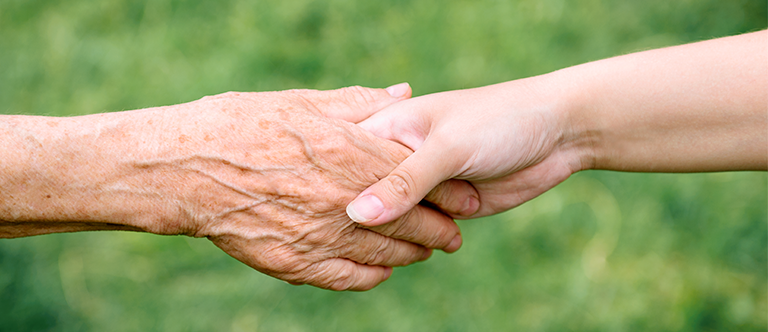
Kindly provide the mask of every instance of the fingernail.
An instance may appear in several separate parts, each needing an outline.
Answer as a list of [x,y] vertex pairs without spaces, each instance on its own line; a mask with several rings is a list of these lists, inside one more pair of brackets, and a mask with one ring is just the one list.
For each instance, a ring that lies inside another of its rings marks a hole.
[[462,243],[462,238],[460,234],[454,237],[450,243],[444,250],[446,252],[450,253],[454,252],[460,248]]
[[387,267],[387,270],[385,271],[384,280],[386,280],[391,276],[393,272],[393,268],[391,267]]
[[466,200],[460,212],[458,213],[462,216],[470,216],[476,213],[479,208],[479,201],[475,196],[471,196],[466,199]]
[[391,86],[387,88],[386,89],[386,90],[391,96],[395,98],[399,98],[405,95],[409,89],[409,85],[406,81],[406,83],[402,83]]
[[424,253],[420,261],[428,260],[426,259],[430,258],[433,253],[433,250],[431,249],[427,249]]
[[368,195],[357,199],[348,205],[346,211],[349,217],[354,221],[360,223],[369,221],[374,219],[383,213],[384,209],[383,204],[376,196]]

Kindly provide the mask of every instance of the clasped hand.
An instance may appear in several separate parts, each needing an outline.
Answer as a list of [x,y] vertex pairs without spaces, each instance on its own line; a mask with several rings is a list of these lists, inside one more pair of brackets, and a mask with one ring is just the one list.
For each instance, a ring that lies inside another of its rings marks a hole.
[[428,258],[432,247],[449,251],[458,250],[458,228],[450,217],[418,205],[410,214],[391,224],[366,229],[351,221],[344,212],[345,206],[362,190],[382,178],[409,154],[409,150],[395,143],[379,139],[350,123],[325,116],[353,118],[361,116],[360,109],[378,109],[398,100],[383,91],[354,87],[330,92],[300,91],[260,93],[230,93],[206,98],[183,106],[160,110],[169,119],[185,119],[165,123],[162,142],[175,142],[172,148],[166,143],[154,147],[164,152],[134,163],[138,170],[148,175],[172,174],[179,177],[184,188],[168,188],[158,184],[156,190],[178,196],[180,216],[194,231],[194,236],[206,236],[230,255],[260,271],[293,283],[305,283],[336,290],[362,290],[371,288],[390,276],[392,266],[405,265]]
[[419,205],[400,219],[386,226],[366,227],[353,222],[345,213],[345,207],[359,192],[384,177],[412,152],[401,145],[376,137],[351,123],[411,95],[410,89],[402,90],[394,97],[382,89],[353,87],[332,91],[300,90],[258,93],[227,93],[180,105],[69,118],[9,117],[1,129],[20,151],[4,165],[0,198],[0,236],[15,237],[58,232],[106,229],[125,229],[172,235],[181,234],[207,238],[230,255],[257,270],[295,284],[308,284],[336,290],[368,290],[390,277],[392,266],[406,265],[429,258],[432,248],[453,252],[462,244],[458,227],[449,216]]

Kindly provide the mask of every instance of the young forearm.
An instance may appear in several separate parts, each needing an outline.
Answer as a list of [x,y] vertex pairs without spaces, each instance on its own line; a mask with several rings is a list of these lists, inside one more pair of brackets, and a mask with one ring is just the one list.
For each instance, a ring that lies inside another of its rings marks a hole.
[[[455,196],[454,201],[466,202],[466,208],[451,215],[455,218],[472,218],[490,215],[516,207],[559,184],[575,172],[587,169],[656,172],[683,172],[768,169],[768,32],[757,33],[632,54],[575,66],[547,74],[483,87],[432,94],[397,103],[363,121],[359,125],[380,137],[395,140],[413,149],[414,153],[387,176],[361,193],[348,208],[350,217],[365,225],[381,225],[394,220],[427,197],[429,190],[449,179],[461,179],[469,182],[477,192]],[[443,209],[445,204],[432,202]]]
[[590,143],[584,146],[591,156],[589,168],[626,171],[677,172],[740,170],[768,170],[768,41],[768,32],[762,32],[637,53],[594,62],[566,69],[550,74],[554,81],[567,82],[567,121],[572,127],[572,134]]

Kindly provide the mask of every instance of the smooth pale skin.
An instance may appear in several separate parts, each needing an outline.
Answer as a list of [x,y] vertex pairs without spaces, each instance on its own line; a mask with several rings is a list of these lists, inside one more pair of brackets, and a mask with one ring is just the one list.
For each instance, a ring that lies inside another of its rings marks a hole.
[[96,230],[124,230],[206,237],[230,255],[260,271],[295,284],[304,283],[335,290],[367,290],[390,277],[391,267],[405,265],[429,258],[432,248],[455,251],[461,244],[458,228],[451,218],[420,205],[398,221],[384,226],[367,228],[350,221],[343,208],[365,188],[385,176],[412,152],[399,144],[378,138],[353,124],[336,118],[359,122],[361,114],[369,114],[412,95],[408,87],[398,87],[393,95],[384,90],[354,87],[331,91],[301,90],[259,93],[227,93],[180,105],[66,118],[0,115],[0,237],[9,238],[51,233]]
[[461,213],[449,213],[455,218],[474,218],[498,213],[515,207],[545,192],[578,171],[590,169],[641,172],[696,172],[768,169],[768,31],[758,32],[631,54],[575,66],[544,75],[479,88],[431,94],[396,103],[359,124],[380,137],[400,142],[416,151],[386,177],[361,193],[346,210],[352,218],[365,225],[381,225],[395,219],[420,201],[433,187],[448,179],[468,180],[477,189],[475,193],[457,192],[449,200]]

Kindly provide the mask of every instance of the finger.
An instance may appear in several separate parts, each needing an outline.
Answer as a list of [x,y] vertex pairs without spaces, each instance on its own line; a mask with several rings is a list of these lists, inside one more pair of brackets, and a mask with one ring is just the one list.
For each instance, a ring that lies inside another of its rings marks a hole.
[[360,228],[355,230],[352,234],[354,240],[350,241],[347,245],[341,247],[338,252],[340,257],[349,259],[360,264],[390,266],[405,266],[423,260],[429,256],[429,249],[419,245],[409,242],[392,238],[367,229]]
[[444,214],[427,207],[417,205],[402,217],[390,223],[378,226],[367,228],[371,230],[392,238],[414,243],[427,248],[438,249],[448,252],[454,252],[460,248],[462,241],[458,225],[449,217]]
[[479,193],[473,185],[466,181],[451,179],[441,183],[429,192],[424,199],[429,202],[435,205],[454,218],[467,218],[477,213],[480,207]]
[[[417,205],[433,188],[445,180],[453,176],[460,156],[455,156],[448,153],[443,145],[434,140],[427,140],[417,151],[407,158],[383,179],[369,187],[347,206],[347,213],[352,220],[367,226],[375,226],[390,222],[400,217]],[[445,158],[446,154],[452,157]]]
[[420,148],[430,131],[433,122],[428,113],[421,112],[430,105],[424,105],[418,97],[410,100],[400,102],[372,115],[358,124],[362,128],[370,132],[377,137],[390,140],[395,141],[415,151]]
[[389,278],[392,272],[392,268],[383,266],[375,266],[359,264],[343,258],[332,258],[318,263],[312,266],[310,275],[312,279],[306,280],[306,283],[319,287],[339,291],[346,290],[361,291],[368,290]]
[[474,217],[479,217],[496,214],[516,207],[544,193],[564,181],[575,172],[569,165],[556,158],[548,158],[540,163],[498,179],[492,182],[478,183],[476,188],[482,193],[481,198],[482,205]]
[[[431,131],[430,125],[432,121],[427,114],[419,112],[430,105],[424,105],[421,98],[416,98],[401,102],[373,115],[358,124],[362,128],[381,138],[397,142],[416,152],[421,147],[427,135]],[[475,214],[480,207],[479,194],[474,186],[466,181],[450,179],[441,183],[431,190],[423,199],[433,204],[454,218],[466,218]]]
[[293,92],[298,93],[318,108],[325,116],[339,119],[355,123],[357,123],[367,118],[376,112],[383,109],[392,104],[411,97],[412,91],[408,83],[402,83],[383,89],[377,89],[358,86],[345,87],[340,89],[327,91],[305,90],[293,90]]

